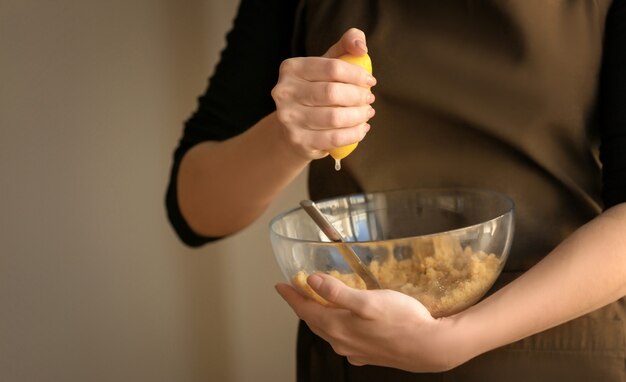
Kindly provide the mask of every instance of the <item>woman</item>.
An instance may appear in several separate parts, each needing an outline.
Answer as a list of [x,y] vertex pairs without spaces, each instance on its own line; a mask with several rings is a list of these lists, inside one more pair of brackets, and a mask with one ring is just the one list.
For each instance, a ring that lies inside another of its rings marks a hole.
[[[447,318],[433,319],[419,302],[393,291],[357,291],[321,274],[307,280],[318,293],[339,307],[327,309],[299,295],[289,285],[279,284],[276,289],[302,319],[298,339],[298,381],[403,381],[626,380],[626,201],[626,113],[619,103],[626,95],[626,6],[624,1],[440,1],[436,2],[382,1],[243,1],[220,62],[195,113],[188,121],[174,159],[167,203],[172,224],[186,244],[196,246],[236,232],[253,222],[280,191],[309,165],[309,189],[312,200],[360,191],[461,186],[493,189],[507,193],[517,202],[516,238],[504,271],[493,293],[470,309]],[[362,140],[367,138],[336,172],[326,150]],[[373,60],[375,79],[364,70],[336,59],[344,53],[359,55],[368,51]]]

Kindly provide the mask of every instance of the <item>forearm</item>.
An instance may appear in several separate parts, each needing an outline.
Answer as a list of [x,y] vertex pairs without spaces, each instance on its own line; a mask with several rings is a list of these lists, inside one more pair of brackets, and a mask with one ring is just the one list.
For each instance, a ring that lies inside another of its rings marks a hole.
[[609,210],[578,230],[535,266],[517,279],[477,305],[444,321],[453,328],[450,332],[460,336],[455,341],[462,342],[459,353],[461,362],[481,353],[542,331],[593,311],[626,295],[626,210],[626,204],[621,204]]
[[181,162],[177,180],[178,202],[182,213],[191,228],[199,234],[207,236],[223,236],[236,232],[253,222],[266,208],[276,195],[288,185],[308,164],[309,160],[297,154],[287,143],[276,116],[273,112],[243,134],[223,142],[207,142],[196,145],[186,153]]

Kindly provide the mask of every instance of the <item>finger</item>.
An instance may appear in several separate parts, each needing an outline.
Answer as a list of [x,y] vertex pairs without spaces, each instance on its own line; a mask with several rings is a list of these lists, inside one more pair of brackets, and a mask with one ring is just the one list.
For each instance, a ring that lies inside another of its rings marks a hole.
[[288,140],[293,147],[298,150],[306,153],[313,159],[319,159],[329,155],[329,150],[336,147],[340,147],[362,141],[370,129],[370,125],[366,123],[357,126],[339,129],[313,130],[305,126],[293,125],[289,125],[284,131]]
[[372,104],[375,100],[374,94],[364,87],[338,82],[311,82],[305,96],[304,93],[298,101],[307,106],[342,106],[346,107],[355,106],[363,106]]
[[367,364],[364,360],[357,357],[348,356],[347,359],[350,364],[354,366],[363,366]]
[[336,58],[346,53],[349,54],[360,56],[368,52],[366,41],[365,33],[357,28],[349,28],[334,45],[330,47],[323,57]]
[[317,307],[322,307],[326,306],[331,307],[335,307],[327,302],[322,303],[322,300],[314,300],[312,296],[308,296],[291,285],[283,283],[275,284],[275,288],[279,294],[289,305],[299,318],[305,319],[303,312],[311,310],[307,307],[312,305],[314,310],[317,310]]
[[325,307],[318,303],[308,298],[303,296],[294,288],[290,285],[282,283],[278,283],[275,287],[280,296],[286,301],[298,317],[306,322],[313,332],[328,342],[331,342],[331,336],[321,327],[329,327],[329,322],[335,322],[331,317],[337,311],[332,307]]
[[364,106],[354,106],[350,107],[330,106],[309,107],[305,106],[299,107],[299,112],[295,114],[303,119],[299,122],[314,130],[333,129],[357,126],[365,123],[375,115],[375,110],[369,105]]
[[372,297],[369,292],[352,288],[348,286],[339,280],[329,275],[321,273],[317,273],[308,277],[307,282],[315,292],[328,301],[340,308],[344,308],[365,319],[374,319],[377,315],[375,309],[372,309]]
[[307,299],[292,286],[288,284],[283,283],[279,283],[274,286],[276,290],[279,294],[290,306],[295,312],[295,308],[306,301]]
[[337,129],[358,126],[365,123],[375,115],[375,111],[370,105],[349,107],[333,106],[306,106],[298,104],[293,104],[277,110],[278,117],[281,122],[288,126],[298,126],[310,130],[318,130]]
[[368,89],[376,84],[376,80],[368,71],[361,67],[341,60],[321,57],[297,57],[288,59],[282,62],[279,71],[279,75],[280,79],[294,76],[297,78],[310,82],[338,82],[354,84]]
[[301,132],[303,141],[307,141],[310,146],[315,150],[319,150],[326,151],[333,148],[345,146],[354,143],[362,141],[370,129],[370,125],[367,122],[358,126],[346,128],[319,130],[309,130]]

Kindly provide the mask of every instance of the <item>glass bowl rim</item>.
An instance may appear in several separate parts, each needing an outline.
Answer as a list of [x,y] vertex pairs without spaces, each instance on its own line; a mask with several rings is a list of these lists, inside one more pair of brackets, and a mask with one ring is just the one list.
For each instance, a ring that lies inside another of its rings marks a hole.
[[[334,200],[370,195],[384,195],[404,193],[413,193],[432,194],[441,193],[490,194],[504,201],[507,205],[506,212],[500,214],[492,218],[482,221],[478,223],[450,230],[437,232],[429,234],[409,236],[393,239],[346,242],[351,245],[370,244],[385,242],[392,240],[407,240],[417,238],[424,238],[443,235],[453,234],[460,231],[464,231],[503,218],[505,215],[514,214],[516,205],[513,199],[506,193],[494,190],[488,189],[464,187],[440,187],[436,188],[410,188],[378,191],[354,193],[320,199],[314,202],[319,206]],[[323,241],[299,239],[281,234],[275,231],[274,226],[278,221],[290,214],[303,209],[299,206],[283,212],[271,219],[268,225],[271,234],[291,242],[296,243],[319,244],[330,245],[337,244],[331,241],[327,242]]]

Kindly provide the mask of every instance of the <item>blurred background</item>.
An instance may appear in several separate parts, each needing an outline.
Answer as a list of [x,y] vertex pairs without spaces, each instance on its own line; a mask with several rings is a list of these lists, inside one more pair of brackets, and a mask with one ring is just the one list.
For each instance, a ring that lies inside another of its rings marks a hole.
[[173,153],[185,119],[190,115],[213,70],[238,5],[237,0],[103,0],[0,0],[0,382],[65,381],[294,381],[296,317],[274,291],[273,285],[283,279],[273,259],[266,227],[271,216],[296,205],[305,194],[304,174],[281,196],[255,225],[228,239],[194,250],[183,247],[167,223],[163,199]]

